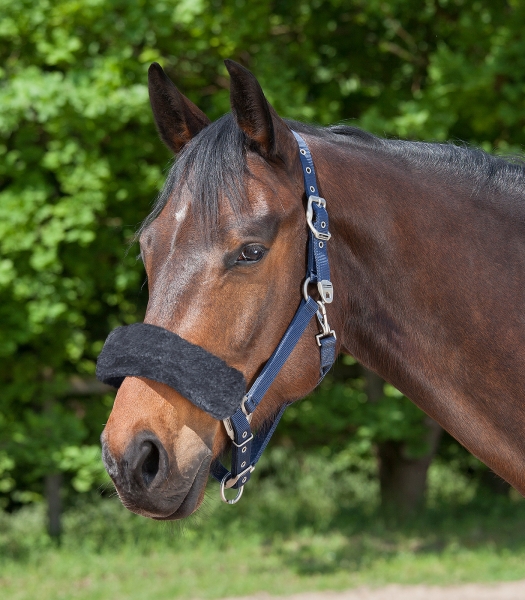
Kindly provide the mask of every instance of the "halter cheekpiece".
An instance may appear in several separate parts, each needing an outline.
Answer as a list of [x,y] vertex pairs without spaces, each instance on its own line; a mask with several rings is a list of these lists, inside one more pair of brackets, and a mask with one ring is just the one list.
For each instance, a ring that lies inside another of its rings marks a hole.
[[[97,362],[97,378],[118,388],[126,376],[144,377],[164,383],[175,389],[195,405],[217,419],[222,419],[227,433],[232,441],[231,470],[226,469],[218,460],[213,466],[210,474],[220,482],[220,494],[225,503],[234,504],[240,499],[243,490],[286,408],[286,403],[271,422],[253,435],[250,425],[252,415],[302,336],[313,316],[316,315],[321,329],[316,338],[320,353],[320,382],[335,361],[336,335],[328,323],[325,305],[332,302],[333,294],[327,250],[327,243],[330,239],[328,215],[325,200],[319,194],[313,161],[307,144],[298,133],[292,132],[298,143],[307,200],[306,219],[309,228],[307,271],[302,291],[303,297],[291,322],[278,345],[249,390],[242,396],[246,387],[243,375],[209,352],[162,328],[142,323],[118,328],[110,333]],[[308,293],[309,284],[316,284],[320,300],[314,300]],[[237,489],[236,498],[228,500],[225,495],[225,489]],[[206,377],[202,378],[203,366],[206,370]]]

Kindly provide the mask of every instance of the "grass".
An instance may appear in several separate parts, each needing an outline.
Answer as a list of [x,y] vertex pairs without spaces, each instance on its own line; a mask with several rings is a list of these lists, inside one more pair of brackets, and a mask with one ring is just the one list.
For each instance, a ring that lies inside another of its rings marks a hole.
[[144,600],[148,599],[165,600],[177,598],[221,598],[248,594],[264,591],[274,595],[306,591],[349,588],[361,584],[380,585],[388,583],[431,583],[436,584],[469,581],[494,581],[518,579],[524,576],[524,553],[515,554],[499,553],[491,549],[465,550],[448,550],[440,554],[430,553],[418,557],[410,552],[400,552],[390,558],[379,557],[357,571],[338,569],[325,573],[300,573],[289,564],[281,562],[279,554],[248,540],[242,544],[222,552],[199,545],[183,552],[169,549],[143,555],[130,549],[118,553],[88,554],[74,554],[54,551],[35,564],[10,566],[2,576],[0,589],[3,597],[14,600],[39,599],[69,600],[76,599]]
[[[181,526],[148,521],[125,511],[115,498],[80,504],[65,515],[65,531],[61,547],[55,548],[43,531],[43,507],[32,507],[0,519],[0,597],[15,600],[89,600],[210,599],[246,595],[262,591],[281,595],[308,590],[343,589],[365,584],[375,586],[391,583],[447,584],[474,581],[490,582],[525,578],[525,504],[515,496],[507,498],[482,494],[460,474],[435,466],[430,478],[429,508],[416,518],[394,527],[385,521],[378,510],[375,483],[363,474],[367,470],[330,472],[323,460],[312,457],[290,467],[302,475],[284,485],[277,477],[254,479],[240,504],[234,507],[219,504],[216,486],[212,487],[201,515]],[[274,452],[270,459],[279,462],[279,455]]]

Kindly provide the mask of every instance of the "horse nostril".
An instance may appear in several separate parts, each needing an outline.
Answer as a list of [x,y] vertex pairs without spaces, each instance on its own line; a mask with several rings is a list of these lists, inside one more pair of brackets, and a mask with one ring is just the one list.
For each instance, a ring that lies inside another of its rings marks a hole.
[[146,487],[149,487],[155,478],[159,470],[160,456],[159,449],[155,443],[148,441],[143,443],[143,452],[145,457],[142,463],[141,472],[143,481]]

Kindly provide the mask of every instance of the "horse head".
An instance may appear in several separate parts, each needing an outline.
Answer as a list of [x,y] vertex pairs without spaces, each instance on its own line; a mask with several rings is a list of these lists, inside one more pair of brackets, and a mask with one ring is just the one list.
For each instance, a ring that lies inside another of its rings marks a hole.
[[[257,80],[248,70],[230,60],[225,62],[231,77],[231,112],[213,123],[189,100],[183,96],[156,63],[149,68],[149,90],[154,117],[161,139],[177,156],[157,205],[140,230],[141,256],[147,271],[149,299],[144,323],[158,326],[207,351],[241,373],[250,386],[280,341],[300,302],[306,262],[307,233],[303,176],[296,141],[289,127],[267,101]],[[202,501],[211,465],[228,447],[229,440],[221,421],[199,408],[170,386],[144,377],[125,377],[102,436],[104,462],[124,505],[134,512],[157,519],[180,519],[194,512]],[[282,406],[308,394],[318,382],[319,354],[315,339],[317,329],[312,321],[253,416],[253,424],[257,429]],[[204,381],[211,375],[202,367],[198,374]]]

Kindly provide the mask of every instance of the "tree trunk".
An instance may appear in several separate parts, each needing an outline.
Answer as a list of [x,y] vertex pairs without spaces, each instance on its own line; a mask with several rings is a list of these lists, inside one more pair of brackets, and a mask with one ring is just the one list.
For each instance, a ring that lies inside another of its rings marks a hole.
[[62,506],[61,497],[61,491],[62,477],[61,473],[53,473],[45,476],[45,493],[48,509],[48,532],[50,536],[59,543],[62,530],[61,523]]
[[379,471],[381,494],[381,503],[386,513],[404,517],[413,514],[424,505],[426,490],[428,469],[436,453],[441,435],[442,429],[434,420],[427,416],[425,420],[427,431],[425,436],[428,450],[425,455],[415,458],[406,456],[405,442],[389,440],[378,444]]
[[[402,518],[413,514],[424,505],[427,481],[427,472],[437,450],[442,433],[442,429],[434,420],[427,416],[425,422],[427,428],[426,439],[428,450],[425,455],[417,458],[411,458],[406,455],[406,447],[404,441],[388,440],[377,444],[377,451],[379,462],[379,471],[381,502],[382,510],[388,515]],[[375,373],[365,370],[365,377],[369,401],[376,403],[383,400],[383,389],[384,381]]]

